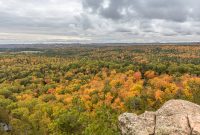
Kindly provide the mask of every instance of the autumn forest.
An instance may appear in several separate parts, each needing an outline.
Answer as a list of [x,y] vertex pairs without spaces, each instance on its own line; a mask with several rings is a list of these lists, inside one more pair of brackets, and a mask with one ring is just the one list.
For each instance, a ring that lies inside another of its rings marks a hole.
[[140,114],[147,110],[156,110],[167,101],[171,99],[184,99],[196,103],[200,105],[200,46],[196,45],[146,45],[104,46],[76,45],[78,46],[68,46],[45,48],[35,47],[37,48],[16,48],[0,49],[0,123],[7,123],[10,127],[10,131],[5,131],[0,128],[0,134],[5,135],[120,135],[117,117],[124,112],[132,112]]

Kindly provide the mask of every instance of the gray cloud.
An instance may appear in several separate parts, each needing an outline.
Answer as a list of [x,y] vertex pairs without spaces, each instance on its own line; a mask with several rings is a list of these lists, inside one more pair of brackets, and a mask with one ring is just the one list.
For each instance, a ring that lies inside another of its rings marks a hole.
[[98,10],[102,5],[103,1],[101,0],[84,0],[82,1],[83,7],[91,9],[93,12]]
[[199,14],[200,12],[198,9],[197,5],[200,4],[199,0],[192,0],[188,2],[188,0],[110,0],[108,7],[104,8],[103,4],[97,0],[83,0],[83,2],[86,8],[92,8],[94,13],[98,13],[103,16],[103,17],[108,18],[115,20],[122,19],[129,17],[133,17],[137,19],[145,18],[146,19],[163,19],[169,21],[185,22],[188,18],[194,17],[191,19],[195,19],[195,20],[200,18]]
[[[34,40],[38,42],[52,41],[59,42],[69,42],[73,41],[82,42],[135,42],[170,41],[198,40],[200,37],[200,12],[199,8],[200,2],[199,0],[75,0],[71,1],[61,0],[0,0],[0,43],[17,41],[22,42],[33,42]],[[33,37],[33,40],[29,40]]]
[[118,32],[129,33],[133,31],[127,28],[119,27],[121,28],[118,28],[114,31],[116,32]]

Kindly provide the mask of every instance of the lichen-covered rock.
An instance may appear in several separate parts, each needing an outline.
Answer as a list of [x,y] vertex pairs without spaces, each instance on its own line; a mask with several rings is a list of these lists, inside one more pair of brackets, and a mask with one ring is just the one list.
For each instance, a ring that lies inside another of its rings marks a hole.
[[123,135],[200,135],[200,106],[190,102],[182,100],[171,100],[167,102],[162,106],[162,107],[155,112],[146,112],[143,114],[138,116],[134,114],[130,113],[125,113],[119,116],[119,126],[121,130]]
[[143,131],[144,129],[147,130],[148,134],[154,134],[155,124],[156,117],[155,112],[150,112],[146,111],[146,112],[138,116],[138,118],[142,121],[143,127]]
[[119,116],[119,122],[122,133],[122,134],[127,135],[133,135],[131,134],[138,135],[147,135],[152,134],[154,133],[155,123],[155,113],[153,112],[146,112],[143,114],[138,116],[134,114],[130,113],[125,113]]
[[198,115],[188,115],[188,119],[190,124],[191,130],[192,135],[200,135],[200,115],[196,116]]
[[156,116],[156,121],[155,134],[160,135],[186,135],[190,135],[191,130],[188,123],[188,119],[187,116],[176,114],[175,115],[167,116],[168,115],[164,116]]

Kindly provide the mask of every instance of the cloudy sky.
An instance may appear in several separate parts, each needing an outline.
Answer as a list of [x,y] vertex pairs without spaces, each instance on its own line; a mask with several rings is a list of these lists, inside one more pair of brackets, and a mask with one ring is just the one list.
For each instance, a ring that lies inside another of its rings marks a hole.
[[200,8],[199,10],[200,0],[0,0],[0,43],[63,43],[79,42],[80,43],[91,43],[96,42],[100,43],[109,42],[175,42],[196,41],[200,41]]

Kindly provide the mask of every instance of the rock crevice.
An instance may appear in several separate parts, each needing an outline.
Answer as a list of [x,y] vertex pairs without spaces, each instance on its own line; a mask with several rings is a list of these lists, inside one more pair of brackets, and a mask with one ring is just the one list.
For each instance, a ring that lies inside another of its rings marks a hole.
[[191,126],[190,121],[188,115],[187,116],[187,120],[188,126],[190,129],[190,134],[188,135],[192,135],[193,130]]
[[119,116],[119,126],[123,135],[200,135],[200,106],[190,102],[182,100],[171,100],[167,102],[166,102],[162,107],[155,112],[146,112],[138,116],[135,114],[129,113],[125,113]]

